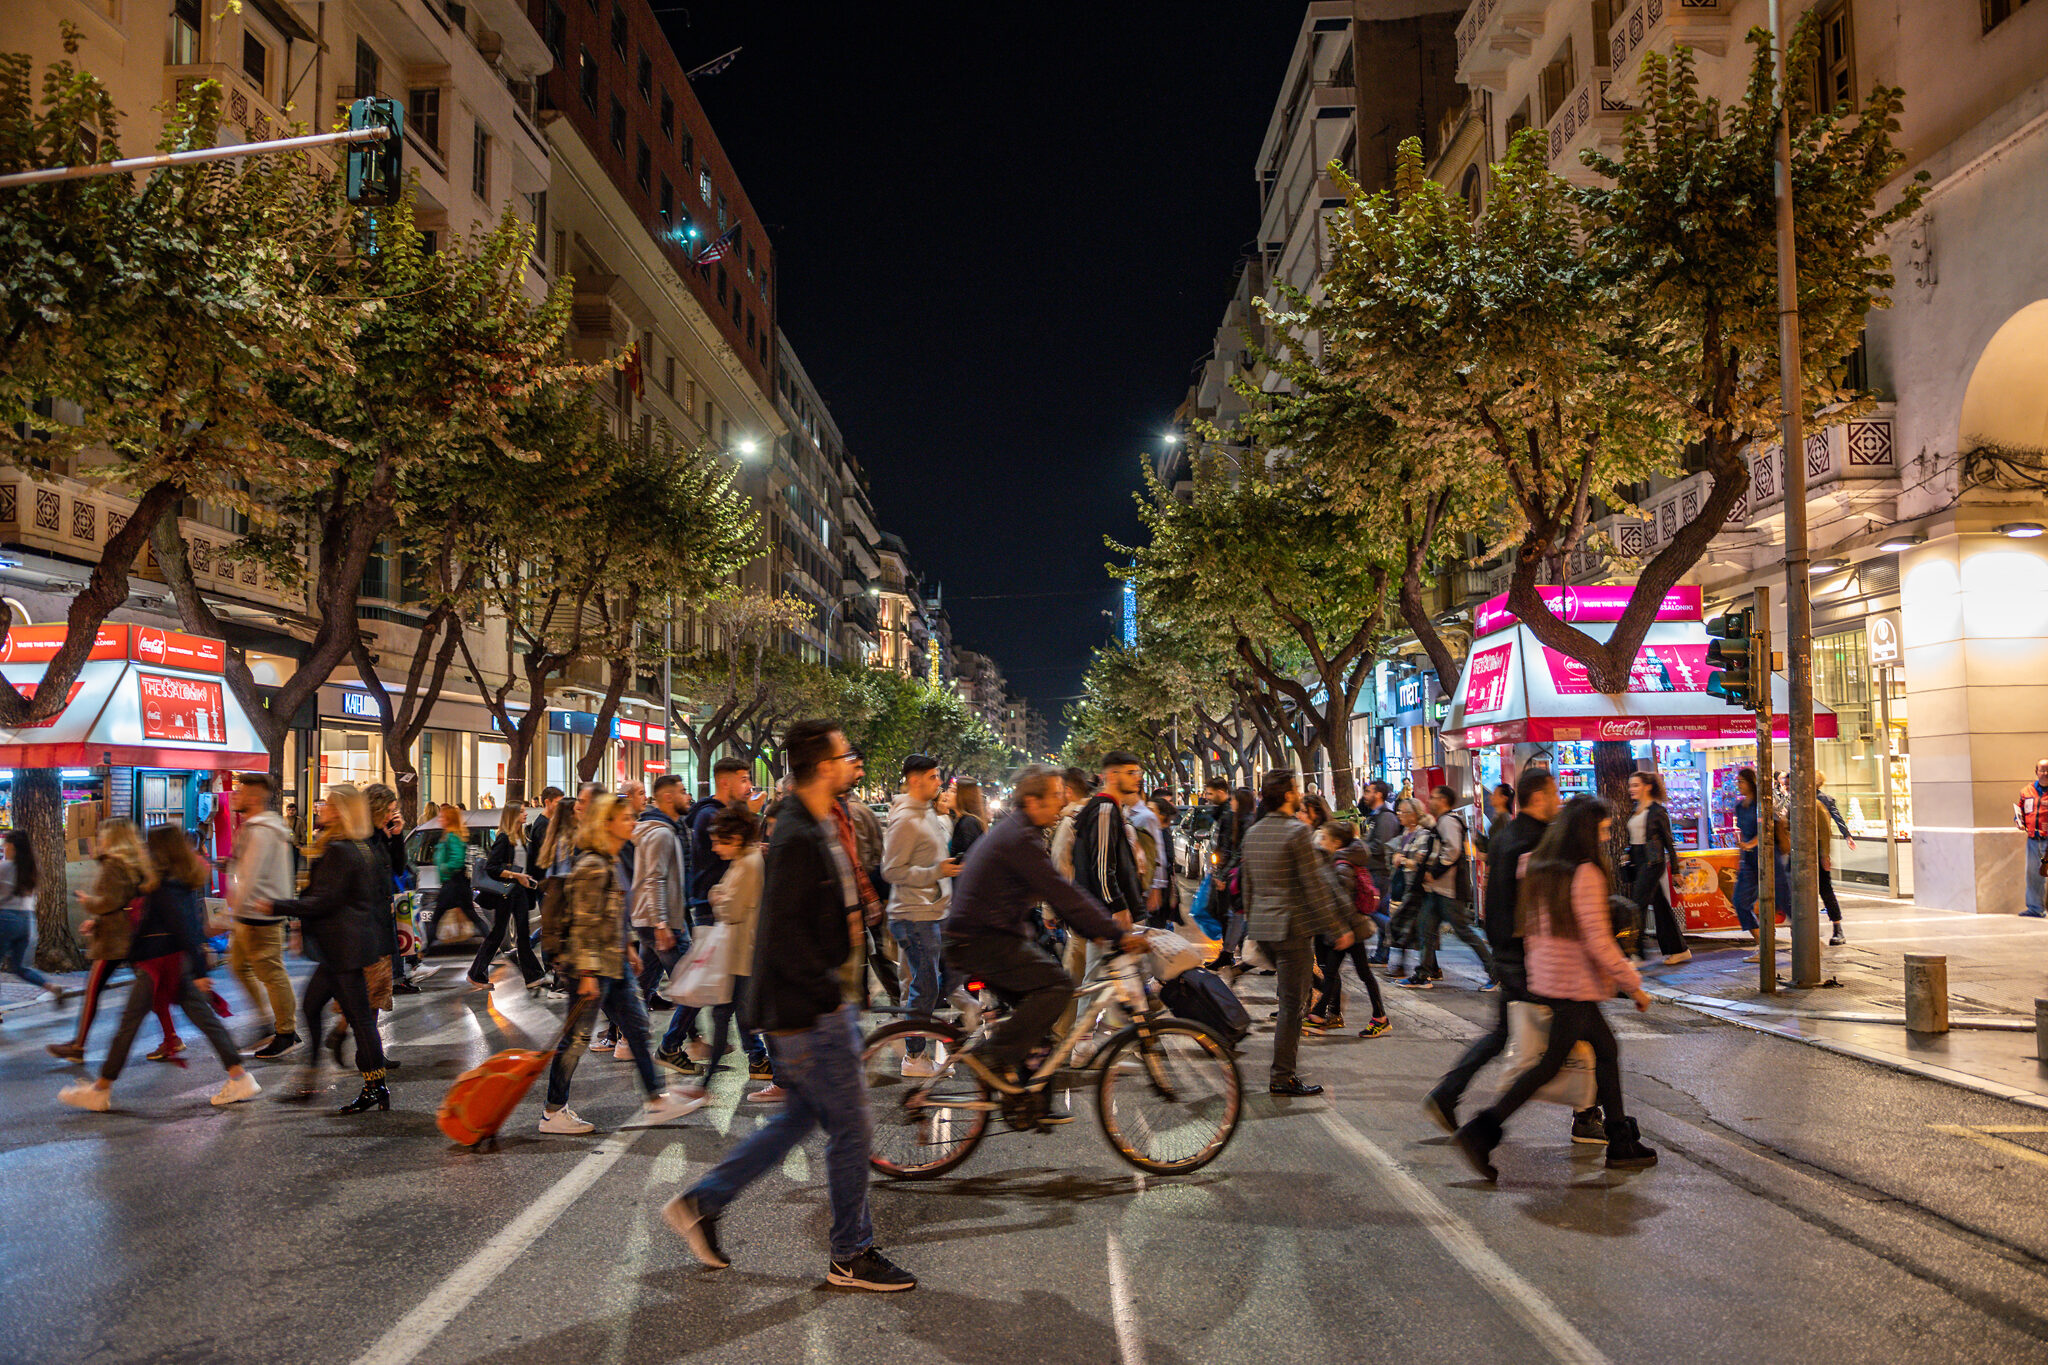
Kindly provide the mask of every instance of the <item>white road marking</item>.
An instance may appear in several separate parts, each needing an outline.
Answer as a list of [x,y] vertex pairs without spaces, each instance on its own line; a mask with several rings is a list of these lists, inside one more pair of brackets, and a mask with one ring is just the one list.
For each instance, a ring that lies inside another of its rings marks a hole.
[[626,1130],[611,1135],[465,1263],[445,1279],[425,1300],[386,1332],[354,1365],[407,1365],[426,1349],[452,1320],[535,1243],[581,1194],[605,1174],[646,1130]]
[[1456,1215],[1395,1158],[1327,1107],[1316,1115],[1341,1145],[1364,1161],[1383,1185],[1475,1280],[1562,1365],[1609,1365],[1605,1356],[1569,1322],[1548,1297],[1513,1270],[1483,1240],[1476,1230]]
[[1114,1324],[1122,1365],[1145,1365],[1144,1342],[1125,1268],[1122,1244],[1115,1227],[1107,1229],[1107,1265]]

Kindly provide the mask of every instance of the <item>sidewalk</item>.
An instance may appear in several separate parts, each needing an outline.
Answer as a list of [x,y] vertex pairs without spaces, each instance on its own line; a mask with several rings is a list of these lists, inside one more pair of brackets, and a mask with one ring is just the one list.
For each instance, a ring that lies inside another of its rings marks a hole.
[[[1651,995],[1729,1022],[1980,1092],[2048,1108],[2048,1065],[2039,1060],[2034,1029],[2035,997],[2048,997],[2048,921],[1949,912],[1882,897],[1841,897],[1848,946],[1822,949],[1823,987],[1797,990],[1790,986],[1789,952],[1780,951],[1777,995],[1765,996],[1758,989],[1758,965],[1741,960],[1751,949],[1733,946],[1728,935],[1692,936],[1693,962],[1667,970],[1650,965],[1645,981]],[[1904,955],[1909,952],[1947,956],[1951,1033],[1919,1037],[1904,1030]],[[1778,926],[1781,950],[1789,930]]]

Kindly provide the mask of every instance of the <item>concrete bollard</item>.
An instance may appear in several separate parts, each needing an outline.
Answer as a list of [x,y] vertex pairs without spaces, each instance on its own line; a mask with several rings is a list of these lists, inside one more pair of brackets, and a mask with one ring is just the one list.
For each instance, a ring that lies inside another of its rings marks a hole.
[[1942,1034],[1949,1031],[1949,1015],[1946,964],[1946,955],[1908,953],[1904,955],[1905,975],[1906,1030],[1921,1034]]

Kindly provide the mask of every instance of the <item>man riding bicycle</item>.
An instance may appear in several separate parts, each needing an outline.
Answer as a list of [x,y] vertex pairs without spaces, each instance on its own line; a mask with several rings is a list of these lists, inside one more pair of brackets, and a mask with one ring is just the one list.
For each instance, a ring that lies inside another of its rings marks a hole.
[[1049,905],[1072,930],[1091,938],[1113,941],[1125,952],[1145,952],[1147,940],[1114,917],[1094,898],[1060,877],[1050,861],[1041,831],[1059,821],[1064,799],[1060,772],[1044,765],[1031,765],[1018,774],[1012,809],[973,845],[956,880],[950,909],[943,923],[943,949],[949,970],[983,981],[1011,1002],[1011,1012],[976,1050],[976,1059],[997,1075],[1016,1083],[1028,1052],[1041,1041],[1074,994],[1075,982],[1055,959],[1033,941],[1032,919],[1037,905]]

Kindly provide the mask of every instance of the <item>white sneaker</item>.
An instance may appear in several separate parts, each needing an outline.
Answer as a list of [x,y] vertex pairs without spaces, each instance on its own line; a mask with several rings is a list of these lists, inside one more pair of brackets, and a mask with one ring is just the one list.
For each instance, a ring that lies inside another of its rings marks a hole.
[[58,1097],[61,1103],[71,1107],[94,1112],[107,1112],[110,1107],[110,1091],[100,1089],[90,1081],[80,1081],[67,1085],[60,1090]]
[[571,1109],[565,1107],[558,1110],[544,1113],[537,1128],[542,1134],[559,1135],[583,1135],[595,1131],[595,1125],[583,1120]]
[[631,1061],[634,1055],[628,1043],[622,1039],[615,1046],[612,1051],[613,1059],[621,1061]]
[[614,1050],[619,1040],[613,1035],[608,1032],[593,1037],[589,1045],[589,1050],[596,1052]]
[[922,1054],[914,1056],[908,1054],[903,1058],[900,1068],[900,1075],[905,1078],[930,1078],[939,1074],[939,1067],[929,1055]]
[[977,998],[963,988],[955,990],[949,1000],[960,1010],[960,1022],[963,1030],[971,1032],[978,1028],[981,1022],[982,1011]]
[[230,1076],[211,1098],[213,1106],[225,1106],[250,1099],[261,1093],[261,1087],[252,1075],[245,1073],[238,1077]]
[[685,1117],[703,1107],[707,1102],[706,1097],[683,1091],[667,1091],[648,1098],[634,1118],[620,1126],[627,1128],[641,1128],[659,1126]]

